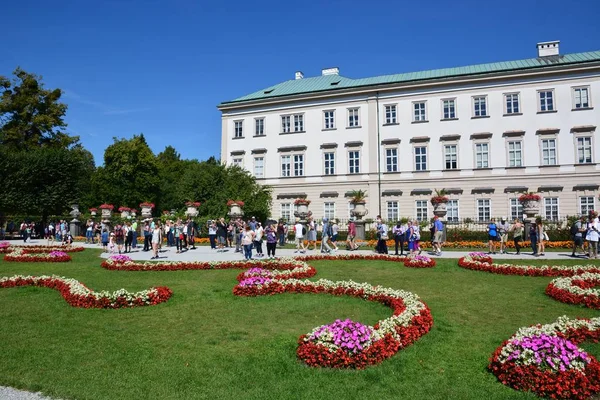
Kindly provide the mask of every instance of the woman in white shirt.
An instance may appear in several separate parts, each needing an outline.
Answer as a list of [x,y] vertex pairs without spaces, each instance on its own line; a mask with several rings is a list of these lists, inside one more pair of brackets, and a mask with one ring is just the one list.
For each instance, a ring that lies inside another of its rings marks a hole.
[[153,257],[150,259],[158,259],[158,249],[162,239],[162,230],[160,226],[160,222],[157,222],[152,232],[152,236],[151,240],[153,252]]
[[589,258],[598,259],[598,242],[600,238],[600,224],[596,213],[589,215],[589,221],[587,225],[587,232],[586,239],[589,244]]
[[245,229],[242,234],[242,236],[241,243],[244,249],[244,255],[246,260],[251,260],[252,258],[252,252],[253,242],[255,234],[251,229],[249,225],[246,225]]

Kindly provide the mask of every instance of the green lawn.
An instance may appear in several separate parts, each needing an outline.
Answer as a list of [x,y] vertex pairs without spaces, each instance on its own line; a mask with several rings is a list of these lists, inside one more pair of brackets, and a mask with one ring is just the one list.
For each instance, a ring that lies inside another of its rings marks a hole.
[[[116,310],[84,310],[70,307],[55,290],[31,287],[0,290],[0,384],[36,391],[64,399],[246,399],[407,398],[430,399],[514,399],[535,397],[504,387],[486,369],[488,360],[495,348],[520,327],[536,323],[549,323],[561,315],[587,317],[598,316],[598,311],[560,303],[546,296],[543,291],[551,278],[504,276],[465,270],[458,267],[455,260],[439,260],[435,269],[408,269],[396,263],[368,261],[324,261],[312,263],[319,270],[316,278],[351,279],[415,292],[430,306],[435,321],[432,330],[413,345],[381,364],[362,371],[346,371],[309,368],[296,360],[295,351],[297,338],[317,326],[343,317],[370,324],[390,315],[390,310],[382,305],[344,297],[287,294],[269,297],[247,298],[233,297],[232,292],[238,270],[157,272],[111,272],[100,268],[97,249],[73,254],[73,262],[66,264],[33,264],[0,262],[0,276],[19,274],[55,274],[76,278],[95,290],[114,290],[123,287],[131,291],[162,285],[168,286],[175,292],[171,300],[159,306]],[[600,357],[600,345],[584,344],[585,349]],[[527,263],[541,263],[538,259]]]

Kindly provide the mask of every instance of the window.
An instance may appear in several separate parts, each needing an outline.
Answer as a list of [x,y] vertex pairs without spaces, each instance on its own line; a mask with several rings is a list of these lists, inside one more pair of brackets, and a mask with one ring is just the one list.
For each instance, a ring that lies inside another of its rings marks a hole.
[[512,198],[509,200],[510,208],[510,212],[511,220],[517,219],[522,219],[523,213],[523,209],[522,205],[518,200],[518,198]]
[[589,97],[589,87],[579,87],[577,88],[573,88],[574,109],[586,108],[590,108]]
[[580,214],[583,215],[589,215],[589,212],[594,210],[595,204],[595,200],[594,196],[581,196],[580,198],[579,196],[580,210]]
[[482,222],[486,222],[490,220],[491,216],[491,200],[489,199],[477,199],[477,213],[478,221]]
[[301,154],[297,154],[293,156],[294,158],[294,176],[302,176],[304,175],[303,162],[304,156]]
[[335,218],[335,203],[333,202],[325,202],[324,205],[324,217],[331,219]]
[[515,93],[511,94],[506,94],[505,97],[505,114],[515,114],[520,113],[519,97],[519,93]]
[[475,148],[476,168],[489,168],[489,143],[476,143]]
[[254,160],[254,176],[257,178],[264,178],[264,157],[255,157]]
[[333,152],[326,152],[328,153],[324,153],[324,174],[327,175],[334,175],[335,173],[335,153]]
[[483,117],[488,116],[487,109],[487,97],[485,96],[481,96],[477,97],[473,97],[474,117]]
[[255,121],[255,135],[258,136],[263,136],[264,134],[264,118],[257,118]]
[[445,100],[442,100],[442,119],[454,119],[456,118],[455,107],[455,100],[453,99],[449,99]]
[[396,124],[397,119],[396,118],[396,105],[386,105],[385,108],[385,118],[386,124]]
[[456,169],[458,168],[457,145],[453,144],[454,145],[445,145],[444,148],[445,165],[445,169]]
[[557,165],[556,148],[556,139],[544,139],[541,141],[542,149],[542,165]]
[[387,220],[390,221],[394,222],[399,220],[399,213],[398,202],[396,201],[388,201],[387,204]]
[[351,108],[353,109],[348,109],[348,127],[358,127],[359,125],[359,109],[357,108]]
[[292,218],[292,204],[290,203],[282,203],[281,206],[281,219],[285,220],[286,221],[290,221]]
[[287,115],[288,116],[283,116],[281,117],[282,123],[282,133],[287,133],[291,132],[291,116]]
[[577,158],[579,164],[592,163],[592,150],[591,137],[577,137]]
[[416,219],[419,221],[423,221],[427,220],[428,212],[428,204],[427,200],[417,200],[415,201],[416,211]]
[[243,136],[243,121],[235,121],[234,124],[234,137],[237,138],[242,138]]
[[459,200],[449,200],[446,205],[447,207],[447,212],[446,217],[447,221],[456,222],[460,221],[459,220]]
[[335,111],[333,110],[327,110],[329,111],[324,111],[324,129],[335,129]]
[[508,144],[508,149],[509,167],[522,167],[522,141],[509,141]]
[[291,156],[287,155],[283,155],[285,156],[281,156],[281,176],[283,177],[287,177],[291,176]]
[[294,116],[294,132],[303,132],[304,130],[304,126],[303,119],[304,115],[302,114],[297,114],[295,115]]
[[540,111],[542,112],[553,111],[555,110],[554,105],[554,94],[553,90],[547,90],[538,92],[540,105]]
[[558,197],[545,197],[544,200],[544,208],[545,218],[548,220],[558,220],[559,216]]
[[235,166],[242,168],[243,168],[243,158],[239,157],[234,157],[232,160],[232,164]]
[[414,112],[413,116],[413,120],[414,122],[425,121],[427,120],[426,115],[426,102],[414,102],[413,105]]
[[427,147],[424,146],[414,147],[415,159],[415,170],[418,171],[423,171],[427,170]]
[[398,168],[398,152],[397,148],[387,148],[386,151],[386,171],[389,172],[397,172]]
[[360,172],[360,152],[358,151],[349,151],[348,153],[349,169],[349,173],[352,174],[356,174]]

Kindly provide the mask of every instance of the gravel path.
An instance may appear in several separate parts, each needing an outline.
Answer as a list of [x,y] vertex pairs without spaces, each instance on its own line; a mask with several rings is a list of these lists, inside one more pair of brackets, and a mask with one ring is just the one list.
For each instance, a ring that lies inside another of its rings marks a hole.
[[51,398],[43,396],[39,393],[35,393],[19,390],[13,388],[0,386],[0,400],[51,400]]

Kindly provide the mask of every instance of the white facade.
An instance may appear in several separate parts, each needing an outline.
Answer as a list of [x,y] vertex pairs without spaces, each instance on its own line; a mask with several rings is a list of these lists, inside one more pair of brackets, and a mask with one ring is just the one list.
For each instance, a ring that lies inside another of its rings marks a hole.
[[[600,104],[600,59],[580,64],[439,79],[405,82],[338,90],[332,90],[222,104],[222,162],[240,165],[259,177],[260,182],[273,188],[273,217],[285,217],[294,198],[306,196],[312,203],[310,208],[318,218],[326,214],[345,219],[350,214],[346,192],[356,189],[367,189],[370,215],[380,214],[385,218],[430,216],[432,209],[428,201],[434,189],[449,188],[456,218],[482,219],[515,215],[515,199],[522,190],[537,192],[543,197],[540,213],[553,219],[576,214],[591,207],[598,208],[600,173],[600,142],[596,128],[600,122],[600,114],[595,107]],[[337,75],[337,69],[328,69],[328,75]]]

